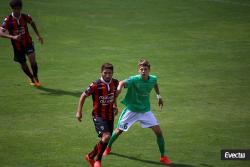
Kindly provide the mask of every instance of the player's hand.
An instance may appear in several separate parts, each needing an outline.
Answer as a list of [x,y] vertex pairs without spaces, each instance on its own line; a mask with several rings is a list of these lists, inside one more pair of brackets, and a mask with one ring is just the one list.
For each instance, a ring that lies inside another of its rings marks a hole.
[[11,39],[16,40],[21,40],[21,35],[16,35],[11,37],[13,38]]
[[39,36],[37,36],[37,40],[42,44],[43,44],[43,38]]
[[77,112],[76,115],[77,120],[80,122],[82,121],[82,112]]
[[162,98],[159,98],[158,103],[158,104],[162,111],[163,106],[163,102]]
[[117,98],[121,92],[121,90],[116,90],[115,95]]
[[118,110],[117,105],[114,104],[113,106],[113,110],[115,117],[118,113]]

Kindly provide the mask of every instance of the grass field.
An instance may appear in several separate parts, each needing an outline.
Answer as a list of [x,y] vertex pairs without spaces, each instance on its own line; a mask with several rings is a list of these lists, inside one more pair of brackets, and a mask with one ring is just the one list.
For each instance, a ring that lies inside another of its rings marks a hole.
[[[120,80],[137,73],[137,62],[139,58],[143,57],[149,60],[152,66],[151,72],[158,76],[158,80],[165,103],[163,111],[158,108],[155,94],[152,92],[152,109],[159,121],[167,143],[167,153],[177,167],[250,167],[250,161],[220,161],[220,149],[250,149],[250,143],[250,1],[246,0],[74,0],[70,1],[62,0],[42,0],[38,1],[24,0],[23,12],[31,14],[45,42],[42,47],[35,39],[34,34],[30,26],[30,31],[35,42],[40,79],[43,86],[39,88],[28,86],[28,80],[21,71],[18,64],[12,61],[12,48],[9,41],[5,39],[0,40],[0,167],[88,167],[82,157],[91,150],[98,139],[91,118],[91,97],[85,102],[83,123],[78,123],[75,118],[76,107],[81,93],[89,84],[100,76],[100,65],[105,62],[112,62],[115,67],[114,77]],[[103,159],[103,167],[152,167],[163,166],[158,162],[159,154],[153,133],[147,129],[143,129],[137,124],[126,133],[121,136],[113,146],[113,154]],[[7,0],[1,0],[0,9],[1,20],[10,13]],[[123,106],[119,103],[120,112]],[[124,91],[119,100],[124,96]]]

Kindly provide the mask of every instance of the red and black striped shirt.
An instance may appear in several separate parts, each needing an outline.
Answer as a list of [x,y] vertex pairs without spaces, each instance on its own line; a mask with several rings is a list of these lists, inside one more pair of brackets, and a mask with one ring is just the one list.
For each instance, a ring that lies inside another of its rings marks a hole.
[[7,29],[10,35],[21,35],[21,40],[11,40],[14,49],[15,49],[19,50],[26,47],[26,46],[31,44],[32,43],[32,39],[29,33],[27,23],[31,23],[32,21],[31,15],[23,14],[24,13],[20,14],[19,18],[14,17],[14,15],[12,14],[6,17],[3,22],[2,24],[2,28]]
[[104,120],[114,120],[113,104],[114,104],[115,93],[119,83],[119,81],[115,79],[113,79],[109,82],[111,83],[107,83],[101,79],[97,79],[99,80],[94,81],[87,89],[85,92],[85,95],[88,96],[92,95],[93,105],[92,117],[100,117]]

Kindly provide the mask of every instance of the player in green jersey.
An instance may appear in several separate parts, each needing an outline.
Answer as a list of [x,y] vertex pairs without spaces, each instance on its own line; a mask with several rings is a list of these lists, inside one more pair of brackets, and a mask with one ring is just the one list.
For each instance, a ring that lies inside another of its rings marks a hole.
[[163,135],[161,129],[157,120],[150,108],[150,93],[153,87],[157,95],[158,103],[161,108],[163,107],[163,100],[162,100],[157,82],[157,77],[153,75],[149,75],[150,69],[150,65],[147,60],[141,59],[138,64],[139,71],[139,75],[132,76],[128,79],[126,79],[120,82],[117,89],[116,96],[118,96],[121,92],[123,87],[127,88],[127,92],[122,102],[126,106],[122,113],[119,119],[117,127],[114,131],[106,149],[104,153],[104,156],[108,155],[111,151],[111,147],[113,143],[123,131],[127,131],[135,122],[140,122],[142,128],[151,128],[155,134],[157,139],[157,143],[159,147],[160,155],[161,153],[160,162],[166,165],[170,165],[172,163],[169,158],[165,154],[165,144]]

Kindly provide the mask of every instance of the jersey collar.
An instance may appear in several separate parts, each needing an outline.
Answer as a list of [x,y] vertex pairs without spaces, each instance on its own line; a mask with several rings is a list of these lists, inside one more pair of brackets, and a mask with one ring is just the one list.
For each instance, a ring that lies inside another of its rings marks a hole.
[[17,20],[18,24],[20,24],[19,19],[20,21],[21,13],[18,18],[14,16],[14,15],[13,11],[11,15]]
[[110,90],[110,86],[109,86],[112,80],[112,79],[108,82],[106,82],[103,78],[102,76],[100,79],[100,80],[107,85],[108,89],[109,92]]

